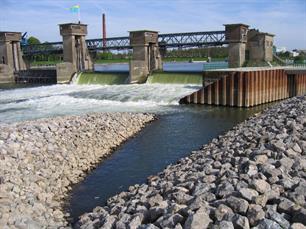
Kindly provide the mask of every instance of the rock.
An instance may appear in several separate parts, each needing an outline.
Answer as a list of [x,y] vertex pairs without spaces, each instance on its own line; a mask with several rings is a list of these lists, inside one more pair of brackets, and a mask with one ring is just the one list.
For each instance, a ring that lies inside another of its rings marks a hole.
[[286,198],[282,198],[281,197],[280,202],[278,205],[278,210],[279,212],[283,212],[287,214],[290,214],[294,205],[294,203]]
[[249,205],[249,206],[247,214],[247,218],[249,219],[249,222],[251,226],[255,226],[258,222],[259,221],[265,217],[265,213],[262,208],[261,206],[253,204]]
[[299,210],[294,210],[293,214],[292,221],[296,223],[301,223],[305,225],[306,225],[306,209],[301,207],[299,208],[297,209]]
[[236,213],[245,214],[247,211],[249,205],[247,201],[243,199],[232,196],[228,197],[230,198],[227,198],[226,202],[231,209]]
[[276,211],[277,210],[269,209],[266,214],[268,218],[276,222],[283,228],[288,228],[290,227],[290,223],[284,218],[282,214],[281,214]]
[[282,229],[282,227],[274,221],[268,219],[264,219],[260,221],[256,227],[252,227],[255,229]]
[[295,158],[297,155],[297,151],[296,153],[293,149],[289,148],[290,149],[286,150],[286,156],[290,157],[291,158]]
[[107,216],[106,217],[104,220],[103,229],[112,229],[115,224],[116,220],[116,217],[111,215]]
[[298,153],[302,153],[301,147],[296,143],[293,147],[293,150]]
[[215,209],[214,213],[214,217],[215,217],[217,221],[227,220],[231,220],[234,215],[233,210],[229,207],[223,204],[220,204],[217,209]]
[[291,169],[291,168],[294,163],[295,162],[291,159],[287,157],[283,157],[280,161],[281,166],[285,168],[286,169]]
[[305,197],[306,195],[306,182],[300,182],[296,188],[295,187],[294,192],[298,194],[299,195],[301,195]]
[[173,193],[172,195],[175,200],[178,204],[185,204],[191,200],[192,198],[193,197],[183,192],[175,192],[177,193]]
[[222,222],[218,222],[213,228],[214,229],[234,229],[234,226],[232,222],[228,221],[220,221]]
[[253,183],[253,184],[255,188],[258,192],[263,194],[271,189],[270,184],[266,182],[267,181],[260,179],[256,179],[258,180],[254,180]]
[[145,225],[141,225],[137,228],[140,229],[159,229],[159,227],[158,227],[153,224],[147,224]]
[[224,198],[225,197],[232,194],[234,190],[234,189],[233,185],[228,182],[225,182],[220,185],[218,187],[216,192],[217,196]]
[[[144,124],[155,119],[152,115],[120,113],[106,114],[97,113],[81,116],[70,116],[49,118],[10,124],[4,126],[0,123],[0,221],[0,225],[7,225],[7,228],[65,228],[68,224],[65,219],[70,217],[64,213],[61,206],[71,188],[71,185],[82,180],[86,173],[98,164],[102,159],[108,155],[125,140],[139,131]],[[100,207],[93,210],[93,212],[80,217],[80,221],[76,224],[78,228],[108,227],[115,224],[116,218],[109,215],[105,209]],[[125,210],[123,206],[113,206],[114,212],[119,213]],[[121,203],[125,201],[121,198]]]
[[265,155],[257,155],[256,157],[255,155],[255,160],[256,164],[266,164],[268,160],[268,157]]
[[154,222],[157,219],[161,216],[165,214],[166,212],[167,211],[163,208],[157,207],[152,207],[154,208],[150,208],[149,212],[150,216],[150,220]]
[[290,228],[291,229],[306,229],[306,226],[302,225],[304,224],[298,223],[293,223]]
[[148,198],[147,201],[150,205],[151,207],[161,205],[159,204],[163,201],[163,197],[159,194],[155,194],[157,195],[154,195]]
[[241,196],[242,197],[250,202],[255,200],[258,195],[259,195],[257,191],[253,189],[247,188],[243,188],[239,190],[239,192]]
[[235,214],[235,216],[233,218],[233,223],[235,228],[240,229],[248,229],[250,228],[249,223],[249,221],[247,217],[239,215],[240,214]]
[[163,219],[160,223],[159,221],[159,226],[163,228],[174,228],[177,224],[181,223],[184,219],[180,214],[177,213],[175,214]]
[[265,194],[261,195],[260,195],[255,198],[255,203],[263,207],[265,206],[268,200],[268,196]]
[[206,210],[201,208],[195,213],[191,213],[193,214],[189,215],[184,225],[184,229],[203,229],[208,228],[209,225],[212,221],[209,216],[205,211]]

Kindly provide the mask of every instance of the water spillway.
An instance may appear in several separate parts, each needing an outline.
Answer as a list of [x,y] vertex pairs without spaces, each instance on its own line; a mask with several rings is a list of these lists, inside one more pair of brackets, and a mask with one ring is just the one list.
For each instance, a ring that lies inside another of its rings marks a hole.
[[156,72],[154,73],[148,77],[147,83],[154,83],[173,84],[187,84],[202,85],[202,83],[203,77],[201,72]]
[[76,83],[80,85],[89,84],[109,85],[122,84],[126,84],[128,81],[129,73],[127,72],[117,72],[111,71],[113,72],[84,72],[80,73],[76,80]]
[[[107,72],[106,70],[102,72],[83,72],[78,75],[75,81],[76,84],[81,85],[90,85],[94,84],[103,85],[111,85],[128,84],[129,73],[123,71],[117,72],[111,71]],[[156,83],[163,84],[183,84],[202,85],[202,81],[203,77],[201,72],[167,71],[169,72],[155,72],[150,75],[147,80],[146,83],[152,84]]]

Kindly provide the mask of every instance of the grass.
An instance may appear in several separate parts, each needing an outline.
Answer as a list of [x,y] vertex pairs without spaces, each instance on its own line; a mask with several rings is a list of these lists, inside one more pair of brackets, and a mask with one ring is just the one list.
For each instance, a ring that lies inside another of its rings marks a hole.
[[62,62],[63,61],[35,61],[30,63],[32,67],[33,66],[42,66],[51,65],[55,65]]
[[97,64],[104,64],[119,63],[128,63],[129,61],[129,59],[97,59],[93,61]]

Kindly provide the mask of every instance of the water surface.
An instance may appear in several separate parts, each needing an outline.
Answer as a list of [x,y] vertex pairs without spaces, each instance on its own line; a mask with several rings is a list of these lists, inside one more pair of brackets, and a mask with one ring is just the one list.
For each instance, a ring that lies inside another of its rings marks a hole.
[[162,171],[169,163],[174,163],[181,158],[190,154],[192,150],[199,149],[203,144],[208,143],[211,139],[228,130],[238,123],[243,121],[252,114],[262,109],[262,107],[258,107],[254,109],[244,109],[220,107],[208,106],[189,105],[180,107],[180,112],[169,111],[167,114],[159,115],[159,119],[148,126],[144,129],[134,138],[124,144],[87,176],[85,180],[74,186],[69,203],[66,210],[71,213],[71,222],[75,222],[81,214],[91,211],[94,207],[105,205],[107,199],[119,192],[127,190],[130,185],[145,182],[147,177]]
[[[81,182],[74,186],[70,199],[66,207],[72,217],[71,222],[75,222],[79,215],[92,210],[96,205],[104,205],[108,198],[136,183],[146,182],[146,177],[161,171],[170,163],[174,163],[182,157],[189,155],[192,150],[198,149],[213,138],[228,130],[254,113],[260,111],[262,107],[246,109],[199,105],[179,105],[179,99],[199,89],[200,85],[192,84],[147,84],[119,85],[62,85],[42,86],[26,88],[8,88],[0,90],[0,123],[9,123],[18,121],[72,114],[82,114],[94,112],[149,112],[157,115],[159,119],[150,124],[137,135],[118,148],[109,158],[105,160]],[[176,71],[180,70],[189,71],[200,71],[203,65],[199,63],[173,63],[165,65],[165,69]],[[125,71],[129,68],[127,64],[119,64],[117,65],[98,65],[97,69],[108,71]]]

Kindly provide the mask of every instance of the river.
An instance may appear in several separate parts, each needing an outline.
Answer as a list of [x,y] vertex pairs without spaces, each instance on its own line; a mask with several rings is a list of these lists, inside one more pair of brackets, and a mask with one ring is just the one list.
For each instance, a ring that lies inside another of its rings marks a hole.
[[[70,114],[81,114],[93,112],[149,112],[157,114],[158,119],[143,130],[134,138],[128,141],[117,149],[109,158],[105,160],[81,182],[74,186],[66,206],[67,211],[71,213],[71,223],[75,222],[80,215],[99,205],[104,205],[108,197],[127,189],[131,184],[145,182],[147,176],[158,173],[170,163],[174,163],[180,158],[188,155],[192,150],[196,150],[213,138],[226,131],[256,112],[260,111],[263,107],[249,109],[193,105],[179,105],[179,99],[199,89],[200,85],[154,84],[130,85],[82,85],[71,85],[56,85],[6,90],[0,90],[0,123],[9,123],[19,121]],[[176,70],[200,71],[202,65],[198,63],[194,64],[183,63],[167,65]],[[120,70],[125,71],[126,65],[97,66],[101,70]]]

